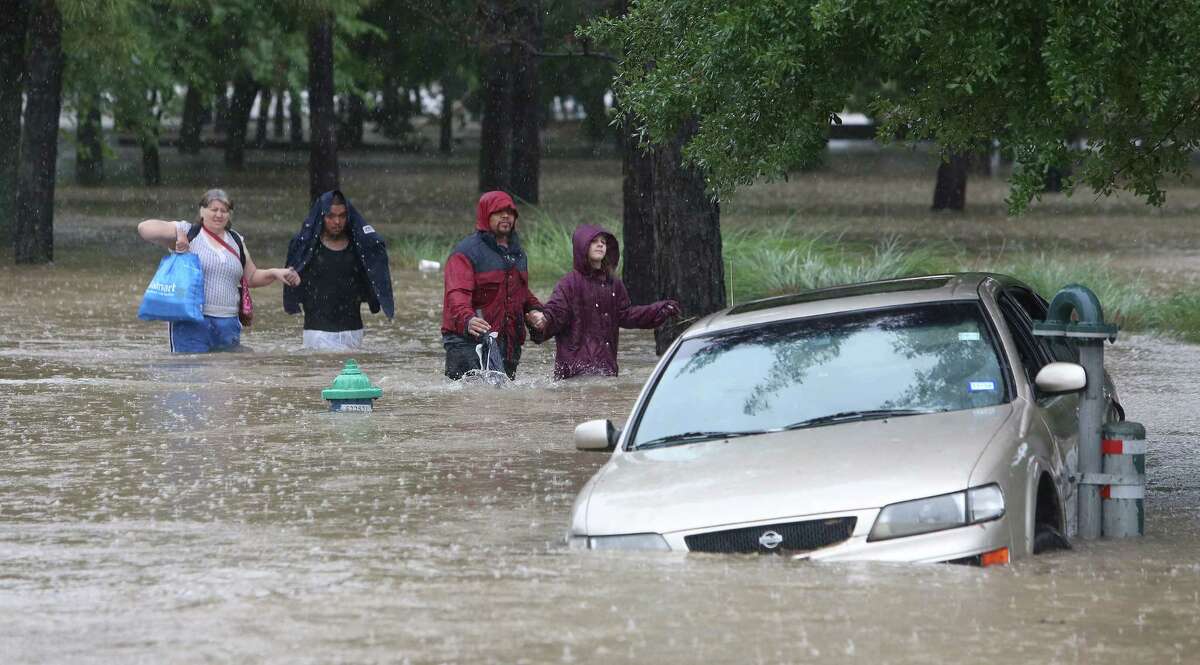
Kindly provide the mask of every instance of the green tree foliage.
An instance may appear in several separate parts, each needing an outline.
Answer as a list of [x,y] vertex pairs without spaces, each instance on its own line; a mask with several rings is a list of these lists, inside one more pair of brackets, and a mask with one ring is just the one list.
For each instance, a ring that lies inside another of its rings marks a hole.
[[411,116],[421,112],[417,103],[409,99],[409,92],[424,86],[448,94],[451,100],[460,98],[475,81],[475,49],[472,43],[475,7],[474,0],[375,0],[364,8],[360,19],[374,28],[358,37],[354,50],[355,74],[364,89],[381,91],[382,103],[375,114],[385,135],[395,139],[411,140]]
[[162,116],[174,103],[178,70],[171,65],[186,60],[185,54],[175,55],[176,50],[187,50],[187,28],[153,3],[122,2],[110,4],[105,12],[98,12],[86,20],[73,20],[68,14],[64,38],[66,58],[65,96],[69,106],[87,105],[92,95],[99,95],[103,110],[112,113],[119,129],[133,135],[142,146],[157,146]]
[[362,19],[376,27],[364,41],[367,52],[363,54],[363,61],[381,81],[385,75],[401,86],[410,88],[440,81],[449,73],[460,74],[463,66],[474,61],[475,0],[374,0],[364,10]]
[[574,2],[562,2],[546,3],[553,6],[547,14],[545,27],[547,50],[563,55],[546,58],[542,68],[544,103],[555,97],[572,97],[584,106],[587,115],[582,128],[584,135],[595,144],[612,136],[611,119],[605,112],[605,96],[611,89],[614,72],[613,64],[609,58],[592,56],[584,53],[591,50],[590,41],[576,39],[575,30],[595,17],[611,16],[615,3],[611,0],[578,0]]
[[1006,0],[999,2],[928,0],[640,0],[624,18],[596,21],[584,34],[610,42],[614,51],[637,54],[621,63],[616,81],[619,100],[636,116],[639,130],[651,141],[664,143],[687,118],[698,114],[701,128],[686,148],[687,158],[707,172],[712,189],[719,194],[763,177],[772,178],[812,161],[823,148],[829,125],[863,81],[876,80],[887,94],[873,95],[869,113],[880,121],[880,139],[935,140],[946,152],[967,151],[997,139],[1016,161],[1009,207],[1017,213],[1040,193],[1047,168],[1071,168],[1074,180],[1102,194],[1129,190],[1154,205],[1164,201],[1166,181],[1186,173],[1200,136],[1200,18],[1194,0]]

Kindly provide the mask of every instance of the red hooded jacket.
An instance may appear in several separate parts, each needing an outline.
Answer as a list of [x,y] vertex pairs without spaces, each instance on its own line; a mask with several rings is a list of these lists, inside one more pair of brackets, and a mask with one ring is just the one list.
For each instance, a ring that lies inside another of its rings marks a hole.
[[525,339],[525,312],[542,309],[542,305],[529,289],[527,257],[520,244],[515,221],[507,246],[498,244],[488,222],[491,214],[507,208],[516,211],[516,206],[509,195],[500,190],[483,193],[479,200],[476,213],[476,232],[458,243],[447,260],[444,272],[443,333],[463,336],[473,341],[466,331],[467,324],[479,308],[490,326],[506,340],[508,349],[521,346]]

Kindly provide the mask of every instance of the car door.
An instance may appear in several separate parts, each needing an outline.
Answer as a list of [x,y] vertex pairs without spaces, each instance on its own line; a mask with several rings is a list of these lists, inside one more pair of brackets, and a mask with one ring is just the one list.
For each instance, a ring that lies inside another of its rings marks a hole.
[[[1044,305],[1036,295],[1023,289],[1008,288],[996,299],[1021,357],[1025,375],[1033,390],[1036,410],[1048,434],[1053,453],[1054,476],[1068,516],[1075,514],[1069,508],[1075,500],[1075,485],[1072,481],[1078,471],[1078,419],[1079,393],[1045,394],[1037,390],[1034,381],[1038,371],[1046,364],[1053,361],[1078,362],[1078,355],[1072,344],[1064,339],[1033,336],[1033,320],[1044,320],[1046,311]],[[1069,523],[1068,531],[1073,533],[1074,529]]]

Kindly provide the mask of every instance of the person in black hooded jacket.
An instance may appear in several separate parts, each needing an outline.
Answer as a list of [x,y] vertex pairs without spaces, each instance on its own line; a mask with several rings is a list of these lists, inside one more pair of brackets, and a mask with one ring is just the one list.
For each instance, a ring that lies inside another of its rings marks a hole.
[[345,350],[361,347],[364,332],[360,305],[366,301],[372,314],[382,310],[389,319],[395,316],[386,244],[340,191],[334,190],[323,194],[315,201],[300,231],[289,243],[287,265],[304,276],[299,287],[284,287],[284,310],[291,314],[304,313],[304,348],[323,350]]

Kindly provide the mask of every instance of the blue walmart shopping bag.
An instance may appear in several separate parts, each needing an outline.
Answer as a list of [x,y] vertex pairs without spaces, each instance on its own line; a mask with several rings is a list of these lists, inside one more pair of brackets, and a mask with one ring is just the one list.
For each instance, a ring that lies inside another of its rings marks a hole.
[[198,322],[203,321],[204,289],[202,269],[197,255],[189,253],[171,253],[163,258],[143,297],[138,314],[139,318],[145,320],[190,321]]

